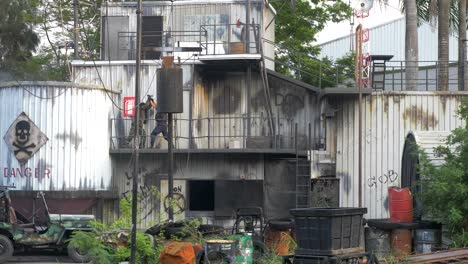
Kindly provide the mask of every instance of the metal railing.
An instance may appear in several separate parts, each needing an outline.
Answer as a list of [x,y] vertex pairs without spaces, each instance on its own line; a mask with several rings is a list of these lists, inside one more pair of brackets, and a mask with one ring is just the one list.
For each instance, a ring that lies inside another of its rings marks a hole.
[[[276,135],[268,135],[268,120],[264,117],[211,117],[195,119],[174,118],[173,129],[173,140],[174,148],[182,150],[197,149],[228,150],[251,149],[295,150],[297,145],[299,150],[304,150],[316,148],[320,144],[320,140],[312,138],[312,128],[311,124],[301,124],[295,123],[293,119],[285,118],[275,118]],[[109,120],[112,131],[110,142],[110,147],[112,150],[133,148],[133,135],[130,134],[133,120],[129,119],[118,118]],[[151,132],[156,127],[156,123],[154,119],[150,119],[143,127],[144,131],[140,137],[140,149],[167,149],[167,143],[160,133],[156,138],[155,143],[151,146]]]
[[[417,91],[435,91],[440,90],[442,83],[439,77],[439,72],[443,66],[437,61],[418,61],[418,72],[416,77],[409,79],[404,71],[411,66],[407,66],[405,61],[387,61],[384,69],[381,68],[373,71],[371,75],[372,77],[372,88],[378,90],[384,90],[399,91],[406,90],[407,83],[411,83],[415,85]],[[449,62],[447,79],[448,89],[450,91],[459,91],[458,62],[453,62]]]
[[[255,54],[259,53],[259,46],[260,26],[257,24],[250,24],[248,32],[250,41],[246,41],[246,25],[232,24],[210,24],[208,25],[200,25],[200,30],[176,31],[145,31],[142,36],[143,54],[143,59],[148,52],[158,52],[166,47],[175,47],[174,51],[186,49],[198,49],[198,54],[213,55],[236,54]],[[118,59],[135,59],[136,39],[136,32],[118,32],[117,36],[118,50]],[[145,48],[149,49],[153,48],[159,50],[155,51],[145,51]]]
[[[200,30],[207,33],[207,36],[205,44],[206,50],[206,55],[240,54],[259,54],[260,28],[259,24],[250,24],[247,31],[247,25],[243,24],[214,24],[212,25],[201,25]],[[247,33],[249,37],[247,41]]]

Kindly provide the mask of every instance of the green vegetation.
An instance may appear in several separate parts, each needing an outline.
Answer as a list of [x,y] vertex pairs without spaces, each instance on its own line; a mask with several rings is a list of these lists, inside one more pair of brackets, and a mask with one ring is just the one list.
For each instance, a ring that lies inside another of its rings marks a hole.
[[464,100],[458,111],[459,117],[466,122],[464,126],[453,130],[447,141],[447,146],[440,146],[435,149],[436,154],[444,158],[445,163],[438,167],[430,163],[425,153],[420,154],[421,160],[420,169],[422,194],[421,196],[424,206],[424,211],[430,216],[443,223],[448,229],[454,242],[453,246],[458,247],[468,246],[468,151],[468,100]]
[[[87,232],[79,231],[74,233],[70,240],[71,245],[80,249],[80,251],[89,253],[96,263],[107,264],[118,263],[122,261],[128,261],[130,257],[130,246],[131,214],[131,199],[123,199],[120,202],[120,216],[112,225],[106,225],[97,221],[93,223],[96,232]],[[158,247],[154,246],[150,236],[146,235],[142,232],[138,230],[136,239],[137,257],[136,263],[141,263],[154,264],[158,263],[158,258],[160,250],[162,250],[162,244]]]
[[[345,78],[350,78],[354,81],[354,64],[352,55],[347,56],[334,62],[326,58],[321,60],[317,57],[320,51],[319,47],[312,44],[316,41],[316,35],[320,32],[325,29],[327,22],[339,22],[348,18],[352,15],[352,11],[348,4],[341,0],[330,2],[332,1],[315,0],[311,1],[303,0],[297,0],[290,3],[287,1],[272,1],[271,3],[278,12],[275,22],[275,41],[279,46],[276,53],[276,71],[280,72],[287,75],[294,75],[302,81],[318,87],[334,87]],[[352,69],[351,74],[340,76],[343,68],[348,68]]]

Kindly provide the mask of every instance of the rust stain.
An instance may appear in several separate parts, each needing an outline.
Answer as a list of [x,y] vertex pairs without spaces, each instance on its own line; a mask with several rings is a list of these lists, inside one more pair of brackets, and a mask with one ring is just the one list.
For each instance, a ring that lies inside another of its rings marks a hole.
[[205,117],[208,113],[208,108],[209,96],[207,91],[204,86],[200,83],[196,83],[194,91],[194,102],[193,108],[194,114],[193,116],[198,119],[195,123],[196,129],[199,132],[203,131],[202,130],[202,125],[203,121],[199,119]]
[[422,123],[421,124],[426,130],[430,127],[434,128],[438,125],[438,121],[439,122],[434,114],[423,110],[423,109],[417,106],[414,105],[404,110],[403,115],[403,119],[406,120],[408,119],[414,124]]

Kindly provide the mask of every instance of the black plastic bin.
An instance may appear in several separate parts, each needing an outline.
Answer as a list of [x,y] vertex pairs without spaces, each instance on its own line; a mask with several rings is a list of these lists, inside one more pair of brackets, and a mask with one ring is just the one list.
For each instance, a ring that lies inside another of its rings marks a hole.
[[296,228],[296,238],[298,246],[295,252],[297,256],[318,255],[333,255],[364,252],[364,246],[361,242],[361,237],[363,233],[363,214],[367,213],[367,208],[305,208],[303,209],[291,209],[290,212],[295,218]]

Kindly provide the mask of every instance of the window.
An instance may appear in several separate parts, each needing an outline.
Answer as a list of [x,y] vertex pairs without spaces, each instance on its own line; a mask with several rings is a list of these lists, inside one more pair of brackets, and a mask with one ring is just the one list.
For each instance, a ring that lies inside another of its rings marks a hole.
[[189,211],[214,211],[214,181],[206,180],[190,180],[189,183]]

